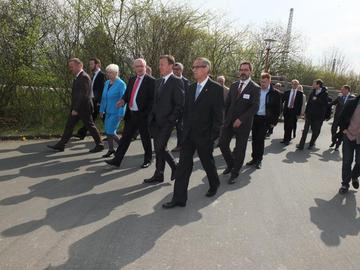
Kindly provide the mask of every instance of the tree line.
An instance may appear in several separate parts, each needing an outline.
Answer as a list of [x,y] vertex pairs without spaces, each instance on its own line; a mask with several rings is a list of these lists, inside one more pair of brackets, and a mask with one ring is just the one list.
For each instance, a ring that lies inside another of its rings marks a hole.
[[70,102],[70,89],[72,78],[67,68],[67,59],[76,56],[83,60],[86,65],[88,58],[96,57],[102,60],[103,66],[112,63],[119,64],[121,71],[121,77],[126,80],[132,72],[131,64],[134,58],[144,57],[153,70],[153,76],[158,76],[158,57],[162,54],[171,54],[185,66],[185,76],[192,78],[190,67],[195,56],[205,56],[213,63],[212,76],[225,75],[229,84],[233,81],[240,61],[246,59],[254,64],[254,77],[258,79],[265,66],[265,38],[271,37],[277,40],[273,45],[269,55],[270,73],[274,75],[282,75],[289,79],[297,78],[304,84],[310,84],[316,78],[322,78],[327,84],[338,88],[343,84],[350,84],[355,91],[359,89],[360,75],[349,71],[340,52],[336,52],[339,60],[335,69],[330,65],[332,54],[324,58],[323,65],[316,66],[302,54],[302,33],[296,33],[291,36],[289,48],[285,46],[286,36],[286,27],[278,24],[271,23],[255,28],[250,25],[240,25],[207,12],[203,13],[186,5],[164,4],[160,1],[108,0],[0,0],[0,118],[12,118],[22,125],[57,125]]

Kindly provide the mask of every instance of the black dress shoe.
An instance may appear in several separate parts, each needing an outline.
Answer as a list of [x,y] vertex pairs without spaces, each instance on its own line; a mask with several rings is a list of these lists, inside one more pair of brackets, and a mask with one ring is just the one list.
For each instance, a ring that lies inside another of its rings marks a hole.
[[56,145],[47,145],[48,148],[61,152],[65,151],[64,150],[64,146]]
[[297,145],[296,148],[299,150],[303,150],[304,148],[305,147],[301,145]]
[[233,167],[227,167],[223,172],[224,175],[229,174],[231,172],[232,168]]
[[153,176],[150,178],[144,179],[144,183],[160,183],[164,182],[164,176]]
[[92,149],[88,152],[92,153],[95,153],[100,152],[104,150],[104,145],[100,144],[97,145]]
[[256,160],[253,159],[245,164],[248,166],[251,166],[256,164]]
[[79,139],[80,140],[84,140],[85,136],[77,134],[73,135],[73,137],[75,137]]
[[216,195],[217,191],[218,188],[210,188],[206,194],[205,196],[208,197],[212,197]]
[[106,158],[107,158],[114,154],[115,152],[113,149],[112,151],[109,151],[101,157]]
[[334,147],[336,143],[335,142],[331,142],[333,143],[328,147],[330,148]]
[[339,147],[337,145],[334,150],[335,151],[339,151]]
[[342,195],[347,193],[348,192],[348,188],[344,186],[342,186],[339,190],[339,194],[343,194]]
[[145,161],[141,166],[141,168],[147,168],[151,165],[151,161]]
[[261,169],[262,166],[262,162],[257,162],[255,165],[256,170],[257,169]]
[[106,163],[109,165],[116,167],[120,167],[120,164],[115,161],[114,159],[109,159],[111,160],[105,160],[105,164]]
[[289,145],[291,143],[288,141],[282,140],[284,141],[279,142],[285,145]]
[[232,174],[229,179],[228,182],[228,184],[235,184],[236,183],[236,179],[238,176],[239,175]]
[[352,179],[352,185],[354,189],[358,189],[359,187],[359,182],[358,178],[354,178],[356,179]]
[[313,149],[315,145],[313,144],[309,144],[308,148],[309,150]]
[[166,209],[170,209],[178,206],[181,207],[185,207],[186,205],[186,203],[182,202],[171,201],[166,203],[165,203],[161,206]]

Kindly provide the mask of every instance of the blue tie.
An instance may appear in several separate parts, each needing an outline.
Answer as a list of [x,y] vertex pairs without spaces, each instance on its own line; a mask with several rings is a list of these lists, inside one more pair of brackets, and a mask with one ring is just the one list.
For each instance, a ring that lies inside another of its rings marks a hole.
[[200,94],[201,86],[202,88],[201,84],[197,84],[197,86],[195,96],[195,101],[197,99]]

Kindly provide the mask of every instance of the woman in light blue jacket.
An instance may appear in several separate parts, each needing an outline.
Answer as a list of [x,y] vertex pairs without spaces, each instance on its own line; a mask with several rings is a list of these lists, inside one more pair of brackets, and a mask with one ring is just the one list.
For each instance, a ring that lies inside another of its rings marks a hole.
[[125,113],[126,107],[117,107],[116,104],[122,97],[125,93],[126,85],[123,80],[118,77],[119,71],[118,65],[114,64],[109,64],[106,69],[106,74],[108,79],[105,83],[100,106],[100,117],[103,118],[105,113],[105,133],[107,134],[109,151],[102,157],[109,157],[115,153],[114,146],[114,139],[118,144],[120,139],[117,134],[117,130],[123,117]]

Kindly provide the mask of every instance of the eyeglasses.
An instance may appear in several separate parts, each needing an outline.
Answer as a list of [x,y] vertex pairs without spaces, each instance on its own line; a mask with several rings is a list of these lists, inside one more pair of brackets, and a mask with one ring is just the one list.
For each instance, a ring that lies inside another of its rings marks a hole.
[[198,66],[192,66],[192,69],[196,69],[208,67],[205,65],[200,65]]

